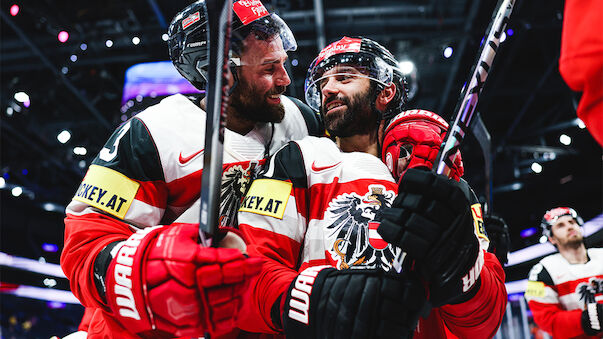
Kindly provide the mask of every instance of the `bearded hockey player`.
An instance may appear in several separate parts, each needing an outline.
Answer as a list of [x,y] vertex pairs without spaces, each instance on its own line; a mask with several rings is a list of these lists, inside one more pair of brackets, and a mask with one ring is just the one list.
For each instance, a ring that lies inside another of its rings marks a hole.
[[539,327],[551,334],[556,338],[603,338],[603,249],[599,248],[586,249],[583,241],[582,228],[583,220],[573,208],[563,207],[557,207],[546,212],[541,223],[542,232],[557,249],[558,253],[547,256],[532,268],[529,274],[527,288],[525,295],[534,318]]
[[[469,202],[459,183],[412,168],[403,175],[401,188],[408,190],[419,204],[409,206],[405,195],[401,205],[397,204],[398,185],[385,164],[380,159],[380,140],[385,122],[401,110],[405,95],[404,83],[394,58],[388,50],[370,39],[345,37],[323,49],[311,65],[306,80],[306,102],[321,112],[326,128],[335,140],[311,137],[289,143],[272,157],[262,175],[254,181],[239,210],[240,229],[249,239],[249,254],[263,256],[265,261],[259,276],[252,281],[251,298],[246,300],[244,316],[239,323],[240,328],[253,332],[280,333],[292,338],[402,338],[414,336],[424,338],[446,337],[446,326],[457,335],[483,338],[495,334],[505,306],[504,274],[496,258],[480,249]],[[392,261],[401,250],[382,239],[379,230],[387,210],[396,214],[405,207],[413,217],[410,222],[390,219],[391,226],[383,234],[390,234],[392,229],[415,232],[416,220],[425,220],[426,227],[439,227],[452,241],[445,254],[455,253],[456,262],[447,261],[461,268],[450,273],[433,245],[446,246],[434,233],[428,233],[426,238],[417,237],[409,256],[421,250],[435,265],[429,266],[416,255],[417,267],[398,274],[392,268]],[[407,142],[405,149],[429,144],[420,137],[421,133],[435,134],[430,127],[424,127]],[[449,283],[441,289],[434,284],[425,290],[425,283],[444,277]],[[454,175],[463,175],[460,161]],[[428,317],[417,322],[420,315],[430,313]],[[414,164],[416,160],[411,155],[406,161]],[[429,312],[429,303],[437,308]],[[444,193],[438,195],[434,185]]]
[[[241,251],[245,246],[240,237],[230,231],[224,240],[234,242],[237,248],[202,248],[198,243],[198,212],[181,216],[198,199],[203,162],[205,114],[205,100],[193,100],[181,95],[173,95],[133,117],[117,129],[94,160],[68,208],[65,223],[65,244],[60,263],[70,282],[72,291],[87,309],[82,326],[90,338],[122,338],[186,336],[199,337],[208,332],[215,337],[232,329],[248,279],[259,270],[259,260],[246,258]],[[222,187],[221,226],[236,226],[236,211],[255,169],[265,158],[289,140],[305,137],[309,134],[322,135],[319,120],[309,108],[300,102],[282,95],[290,81],[284,67],[287,52],[296,48],[295,40],[285,23],[275,14],[270,14],[258,0],[233,2],[232,74],[234,78],[224,142],[224,170]],[[169,50],[172,61],[183,76],[201,90],[205,85],[207,62],[207,27],[204,1],[197,1],[177,14],[169,28]]]

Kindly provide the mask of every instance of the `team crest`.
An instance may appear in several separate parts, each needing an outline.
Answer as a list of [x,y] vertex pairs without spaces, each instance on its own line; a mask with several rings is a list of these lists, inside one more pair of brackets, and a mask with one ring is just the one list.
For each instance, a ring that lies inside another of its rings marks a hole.
[[252,161],[234,164],[223,170],[220,199],[220,219],[219,226],[234,226],[238,225],[237,214],[242,201],[250,186],[257,169],[260,164],[258,161]]
[[585,305],[591,303],[599,303],[603,302],[603,279],[593,277],[587,282],[583,282],[577,285],[576,289],[576,293],[580,294],[580,300],[584,301]]
[[397,250],[382,239],[377,231],[381,219],[382,207],[390,207],[395,195],[394,191],[389,191],[382,185],[369,185],[367,193],[362,196],[355,193],[345,193],[334,198],[329,204],[324,220],[330,223],[327,227],[325,240],[327,250],[339,269],[345,269],[357,267],[368,268],[382,268],[388,271],[391,267],[392,262]]

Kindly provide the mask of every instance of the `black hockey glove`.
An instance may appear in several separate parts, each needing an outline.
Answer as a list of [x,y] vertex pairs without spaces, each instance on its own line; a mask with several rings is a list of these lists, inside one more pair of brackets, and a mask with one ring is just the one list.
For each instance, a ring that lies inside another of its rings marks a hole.
[[384,210],[383,219],[377,232],[388,242],[400,248],[408,254],[402,266],[404,271],[416,271],[429,285],[429,301],[434,308],[446,304],[459,303],[470,299],[479,289],[479,276],[483,263],[483,255],[479,248],[479,243],[475,233],[469,197],[472,192],[465,181],[458,182],[428,171],[413,169],[409,169],[402,178],[399,188],[399,194],[389,209]]
[[426,301],[424,288],[418,279],[411,279],[406,275],[395,275],[379,270],[338,270],[331,267],[319,266],[309,268],[300,273],[292,283],[288,291],[284,296],[284,311],[282,315],[282,323],[287,338],[321,339],[342,338],[411,338],[421,315],[426,316]]
[[602,328],[603,324],[603,304],[595,303],[590,303],[586,305],[586,309],[582,312],[581,319],[581,324],[583,329],[586,334],[590,336],[594,336],[603,332]]
[[487,234],[490,241],[488,252],[493,253],[502,265],[506,264],[508,261],[508,254],[510,246],[510,236],[508,227],[504,219],[494,215],[484,217],[484,223]]

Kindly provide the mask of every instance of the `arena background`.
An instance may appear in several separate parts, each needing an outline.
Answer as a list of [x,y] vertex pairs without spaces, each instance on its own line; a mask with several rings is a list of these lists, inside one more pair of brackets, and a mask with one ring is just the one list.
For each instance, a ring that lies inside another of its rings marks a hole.
[[[64,207],[68,204],[87,168],[114,128],[150,104],[175,91],[190,91],[169,63],[164,34],[173,15],[190,1],[133,0],[37,1],[1,2],[0,83],[1,148],[0,309],[2,338],[48,338],[53,335],[61,337],[75,330],[83,311],[69,291],[69,285],[57,264],[62,247]],[[493,212],[503,217],[510,226],[513,252],[506,270],[511,302],[499,338],[526,338],[537,334],[522,297],[523,282],[531,265],[552,249],[541,243],[538,227],[545,210],[558,205],[574,207],[587,222],[590,246],[602,246],[602,150],[576,117],[575,109],[580,96],[567,88],[557,69],[563,16],[563,0],[539,1],[518,0],[477,109],[492,138],[492,157],[485,160],[478,142],[470,135],[462,149],[468,181],[485,201],[486,187],[492,187]],[[288,94],[302,98],[306,69],[321,47],[345,35],[370,37],[392,50],[408,71],[411,97],[409,108],[429,109],[450,120],[495,5],[495,1],[465,0],[347,0],[265,0],[264,4],[278,13],[287,22],[297,38],[298,50],[290,54],[287,66],[292,79]],[[492,163],[492,181],[487,181],[483,167],[488,160]]]

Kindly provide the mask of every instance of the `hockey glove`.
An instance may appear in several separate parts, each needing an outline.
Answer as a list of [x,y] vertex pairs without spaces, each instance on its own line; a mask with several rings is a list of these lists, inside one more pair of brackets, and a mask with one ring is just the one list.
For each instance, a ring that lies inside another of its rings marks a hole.
[[508,227],[504,219],[494,215],[484,217],[484,225],[490,241],[488,252],[493,253],[502,265],[506,264],[508,261],[508,255],[510,244],[510,236]]
[[[447,122],[437,114],[426,110],[408,110],[400,113],[391,120],[385,129],[382,150],[382,159],[396,180],[403,176],[407,168],[426,168],[431,169],[436,158],[444,137],[448,128]],[[451,169],[451,177],[458,181],[464,172],[460,152],[457,151],[457,156]]]
[[247,287],[248,279],[259,272],[261,261],[257,258],[246,258],[239,249],[216,248],[205,248],[198,244],[198,224],[178,224],[177,225],[146,228],[135,233],[121,246],[112,260],[107,271],[106,282],[106,293],[109,306],[117,321],[129,331],[145,337],[161,338],[165,337],[182,336],[201,337],[206,332],[218,335],[234,328],[236,314],[241,304],[241,297]]
[[331,267],[319,266],[306,269],[294,280],[284,298],[284,311],[281,316],[286,338],[302,338],[306,339],[317,338],[325,339],[338,338],[410,338],[426,305],[425,292],[424,288],[418,279],[411,279],[404,275],[395,276],[380,270],[338,270]]
[[483,263],[483,254],[480,250],[478,240],[475,234],[469,199],[470,189],[464,181],[459,182],[431,172],[414,169],[409,169],[400,181],[399,194],[394,201],[391,208],[384,210],[383,219],[377,232],[388,242],[400,248],[408,254],[403,264],[403,269],[417,272],[429,285],[429,300],[432,306],[436,307],[446,304],[463,302],[469,299],[479,288],[473,288],[478,280]]
[[595,303],[590,303],[586,305],[586,309],[582,312],[581,319],[581,324],[583,329],[585,333],[590,336],[594,336],[603,333],[603,304]]

